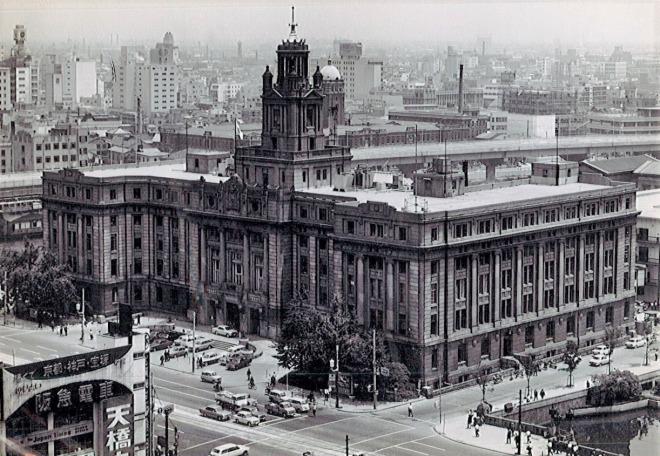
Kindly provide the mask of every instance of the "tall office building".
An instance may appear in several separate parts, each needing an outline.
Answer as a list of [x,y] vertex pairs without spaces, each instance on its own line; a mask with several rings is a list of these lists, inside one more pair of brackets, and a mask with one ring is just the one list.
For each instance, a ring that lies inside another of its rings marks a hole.
[[38,84],[33,88],[32,69],[34,65],[31,56],[27,54],[25,47],[27,35],[26,29],[21,25],[17,25],[14,30],[14,45],[11,50],[11,56],[0,62],[0,110],[9,110],[16,107],[29,105],[38,101]]
[[337,43],[338,51],[338,55],[332,59],[334,65],[336,66],[343,78],[345,87],[345,95],[348,100],[365,100],[368,96],[371,90],[379,90],[382,86],[382,70],[383,64],[382,60],[366,58],[362,54],[362,43],[358,42],[343,41]]
[[277,75],[267,67],[262,77],[262,144],[237,148],[234,158],[236,174],[230,177],[212,173],[221,158],[203,153],[189,155],[186,163],[125,169],[65,170],[43,174],[44,244],[72,267],[74,277],[86,286],[96,312],[113,313],[118,302],[128,302],[137,308],[186,313],[195,310],[200,322],[232,325],[247,333],[277,338],[287,306],[294,296],[321,310],[335,312],[333,296],[343,296],[345,308],[363,326],[381,331],[394,357],[414,368],[425,384],[437,386],[439,381],[459,382],[473,377],[484,369],[498,369],[502,358],[513,355],[543,357],[561,353],[569,339],[583,346],[602,340],[608,326],[631,327],[634,319],[635,185],[579,176],[577,164],[552,158],[534,163],[531,178],[487,189],[471,186],[442,159],[415,175],[415,195],[399,173],[351,167],[352,157],[349,148],[329,144],[323,132],[324,75],[319,68],[312,76],[308,66],[309,47],[292,26],[289,38],[277,46]]

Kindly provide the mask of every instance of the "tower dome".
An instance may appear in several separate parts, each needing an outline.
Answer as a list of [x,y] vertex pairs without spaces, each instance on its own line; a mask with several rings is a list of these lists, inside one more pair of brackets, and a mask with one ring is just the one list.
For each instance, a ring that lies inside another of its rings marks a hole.
[[334,81],[335,80],[341,79],[341,75],[338,69],[333,65],[332,66],[331,60],[328,60],[328,64],[320,70],[324,80]]

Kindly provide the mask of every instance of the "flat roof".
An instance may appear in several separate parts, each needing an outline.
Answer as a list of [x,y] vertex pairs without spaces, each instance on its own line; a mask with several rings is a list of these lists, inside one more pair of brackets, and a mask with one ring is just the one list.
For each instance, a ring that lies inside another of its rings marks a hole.
[[653,190],[639,191],[637,193],[636,204],[636,208],[641,211],[640,218],[646,218],[660,220],[660,189],[651,189]]
[[[609,189],[613,187],[583,183],[571,183],[557,186],[529,184],[471,192],[462,195],[447,198],[429,197],[417,197],[417,212],[421,212],[423,207],[426,212],[434,212],[464,210],[497,205],[507,203],[513,204],[566,195],[574,195]],[[364,203],[369,201],[386,203],[403,212],[415,212],[413,191],[390,190],[380,191],[372,189],[338,192],[329,187],[303,189],[301,192],[311,194],[329,195],[355,198],[358,203]],[[338,204],[355,204],[349,201]]]
[[[479,153],[488,152],[512,152],[518,150],[524,150],[555,149],[555,138],[528,138],[523,139],[506,139],[447,142],[447,154]],[[660,135],[592,135],[584,136],[560,137],[558,142],[560,151],[565,148],[590,147],[616,147],[651,144],[660,146]],[[354,161],[415,156],[415,144],[405,144],[401,145],[361,148],[350,148]],[[444,153],[444,143],[418,143],[418,156],[437,156]]]
[[207,182],[216,183],[224,182],[230,178],[228,177],[189,172],[185,172],[186,163],[170,163],[166,162],[156,162],[147,166],[108,168],[89,170],[81,170],[85,176],[99,178],[130,177],[147,177],[166,178],[190,181],[198,181],[202,176]]

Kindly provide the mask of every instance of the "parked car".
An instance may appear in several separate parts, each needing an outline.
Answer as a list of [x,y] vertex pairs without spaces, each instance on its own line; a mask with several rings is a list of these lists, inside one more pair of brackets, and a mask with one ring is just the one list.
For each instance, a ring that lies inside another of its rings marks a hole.
[[602,344],[597,346],[592,350],[592,354],[595,355],[600,354],[605,355],[609,355],[609,350],[608,346]]
[[299,397],[291,397],[287,399],[287,400],[297,413],[304,413],[309,411],[310,409],[309,403],[306,399]]
[[212,328],[212,334],[218,335],[231,338],[238,337],[238,331],[226,325],[219,325]]
[[240,408],[239,411],[244,411],[248,412],[253,415],[251,416],[257,417],[260,421],[261,422],[265,421],[267,417],[265,413],[261,412],[256,405],[245,405]]
[[213,419],[220,421],[227,421],[231,419],[232,415],[230,411],[224,410],[221,406],[217,405],[210,405],[199,409],[199,411],[201,416]]
[[173,345],[173,342],[167,339],[163,339],[159,338],[150,342],[150,351],[153,352],[167,349]]
[[209,454],[209,456],[249,456],[248,448],[242,445],[235,444],[231,443],[227,443],[213,448]]
[[630,348],[631,349],[644,346],[646,342],[644,336],[640,335],[637,335],[630,337],[625,343],[626,348]]
[[232,371],[241,369],[250,365],[251,360],[243,356],[238,357],[233,357],[228,360],[226,366],[227,370]]
[[231,354],[240,352],[245,350],[247,348],[243,345],[237,344],[239,345],[235,345],[231,346],[226,349],[227,353],[231,355]]
[[199,352],[207,350],[212,348],[212,340],[201,337],[197,336],[199,337],[195,337],[194,344],[192,338],[181,345],[185,346],[189,351],[193,351],[193,344],[194,346],[195,352]]
[[161,333],[158,335],[162,334],[163,337],[173,342],[175,341],[184,334],[183,332],[175,330],[171,330],[173,331],[168,331]]
[[266,412],[273,415],[280,416],[285,418],[289,418],[295,416],[296,412],[294,408],[287,402],[281,402],[279,403],[271,402],[265,405]]
[[270,401],[275,403],[279,403],[288,400],[289,394],[288,396],[288,391],[273,389],[271,389],[268,395]]
[[248,411],[238,411],[234,417],[234,422],[252,427],[253,426],[258,426],[260,422],[259,418],[254,416]]
[[599,366],[608,364],[609,360],[609,356],[602,354],[594,354],[588,363],[592,366]]
[[169,349],[169,353],[170,357],[174,358],[178,357],[183,356],[187,353],[188,349],[183,346],[178,345],[174,345]]
[[183,334],[180,336],[174,341],[175,345],[179,345],[184,346],[190,342],[191,344],[194,337],[190,334]]
[[216,351],[207,351],[201,355],[201,360],[202,366],[207,366],[213,364],[219,363],[221,359],[221,354]]
[[221,376],[215,371],[211,370],[203,370],[201,373],[201,381],[203,382],[214,383],[221,382],[222,380]]

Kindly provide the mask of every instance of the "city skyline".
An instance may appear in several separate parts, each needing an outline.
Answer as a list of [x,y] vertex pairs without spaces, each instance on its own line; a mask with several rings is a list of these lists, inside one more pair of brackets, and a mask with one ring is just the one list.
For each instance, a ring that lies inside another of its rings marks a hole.
[[[388,1],[388,8],[374,11],[375,2],[368,0],[353,4],[342,1],[319,2],[305,1],[296,3],[296,21],[301,35],[310,40],[354,39],[369,43],[414,42],[466,42],[485,35],[495,44],[518,45],[522,44],[569,45],[576,46],[594,44],[632,44],[644,47],[657,44],[660,39],[660,8],[652,1],[626,2],[608,2],[580,1],[571,3],[551,1],[507,2],[490,3],[453,1],[408,3]],[[39,43],[86,39],[88,43],[110,42],[110,35],[119,36],[119,44],[156,40],[166,31],[172,31],[178,43],[187,44],[201,42],[223,46],[228,41],[241,40],[247,43],[261,43],[285,38],[286,28],[282,26],[290,21],[290,1],[265,2],[259,1],[239,2],[198,0],[191,2],[141,0],[137,2],[125,2],[58,0],[45,5],[33,0],[20,2],[12,0],[0,4],[0,28],[9,29],[19,22],[30,30],[30,42]]]

